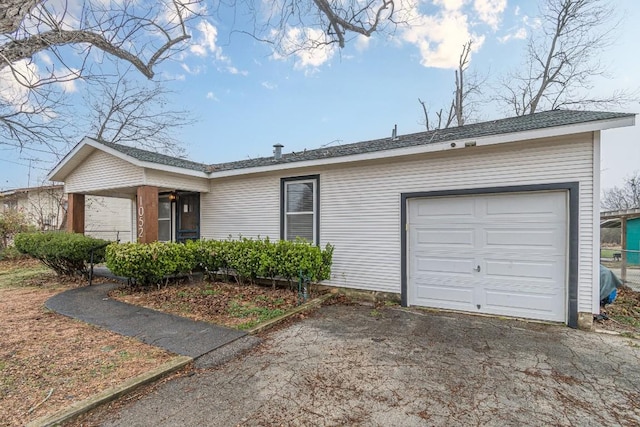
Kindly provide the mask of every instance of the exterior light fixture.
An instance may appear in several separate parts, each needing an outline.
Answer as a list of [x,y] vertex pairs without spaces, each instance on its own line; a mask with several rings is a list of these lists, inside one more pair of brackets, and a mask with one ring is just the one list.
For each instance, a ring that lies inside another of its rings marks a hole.
[[171,202],[172,202],[176,201],[177,197],[177,192],[175,191],[171,191],[173,192],[170,192],[168,197]]

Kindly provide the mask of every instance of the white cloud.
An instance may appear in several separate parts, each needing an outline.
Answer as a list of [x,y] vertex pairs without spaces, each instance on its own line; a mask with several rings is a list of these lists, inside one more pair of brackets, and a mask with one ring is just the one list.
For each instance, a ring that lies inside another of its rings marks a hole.
[[35,63],[24,60],[16,61],[11,67],[6,67],[0,70],[0,99],[9,105],[21,105],[29,103],[29,91],[25,85],[33,84],[39,80],[39,70]]
[[213,92],[209,91],[206,95],[206,99],[212,100],[215,101],[219,101],[218,99]]
[[314,72],[322,65],[328,62],[335,54],[336,48],[330,44],[324,44],[326,40],[326,36],[324,32],[320,30],[312,28],[304,28],[290,27],[286,32],[282,44],[283,55],[276,52],[272,55],[275,59],[286,60],[289,55],[293,55],[295,59],[294,68],[308,72]]
[[367,50],[370,44],[371,38],[362,35],[358,35],[355,42],[355,49],[361,52]]
[[216,59],[223,60],[227,60],[222,53],[222,49],[217,44],[217,33],[218,31],[216,27],[208,21],[202,20],[197,24],[196,28],[200,33],[196,40],[191,44],[189,50],[197,56],[207,56],[211,53],[215,55]]
[[[169,73],[165,71],[162,71],[162,78],[165,80],[181,81],[185,81],[187,79],[186,78],[185,74],[177,74]],[[186,64],[182,64],[180,65],[184,65]]]
[[452,11],[460,10],[466,1],[467,0],[435,0],[432,2],[436,5],[442,6],[445,10]]
[[481,21],[491,26],[495,30],[497,29],[501,19],[501,17],[507,5],[507,0],[474,0],[474,9],[478,14]]
[[526,39],[528,34],[526,28],[522,27],[512,32],[505,35],[506,36],[500,37],[499,36],[498,41],[502,43],[505,43],[510,40],[513,39],[519,40]]
[[191,66],[184,62],[180,64],[181,68],[187,72],[189,74],[193,75],[197,75],[201,73],[204,69],[204,67],[196,65],[197,66]]
[[77,87],[76,80],[74,79],[72,80],[64,81],[60,81],[58,84],[61,86],[63,91],[67,93],[73,93],[77,91]]
[[478,51],[484,41],[484,37],[470,33],[468,18],[462,11],[453,7],[463,4],[459,2],[450,2],[445,9],[435,15],[423,15],[415,8],[412,14],[412,25],[401,34],[402,39],[406,42],[416,45],[420,51],[421,57],[421,64],[427,67],[446,68],[455,68],[458,64],[460,53],[464,44],[473,39],[472,53]]
[[273,90],[277,88],[278,87],[277,84],[271,82],[265,81],[260,84],[265,88],[269,90]]
[[233,66],[229,66],[227,67],[226,68],[226,72],[227,70],[230,74],[237,75],[241,75],[246,76],[249,74],[248,71],[244,70],[240,70]]

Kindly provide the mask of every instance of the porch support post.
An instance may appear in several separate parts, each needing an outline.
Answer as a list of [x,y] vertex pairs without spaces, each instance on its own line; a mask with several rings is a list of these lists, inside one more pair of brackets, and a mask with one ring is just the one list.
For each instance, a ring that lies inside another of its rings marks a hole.
[[153,186],[142,186],[137,188],[136,219],[136,229],[137,241],[140,243],[150,243],[158,240],[158,188]]
[[84,234],[85,220],[85,195],[77,193],[68,193],[68,200],[67,223],[67,232],[76,233]]

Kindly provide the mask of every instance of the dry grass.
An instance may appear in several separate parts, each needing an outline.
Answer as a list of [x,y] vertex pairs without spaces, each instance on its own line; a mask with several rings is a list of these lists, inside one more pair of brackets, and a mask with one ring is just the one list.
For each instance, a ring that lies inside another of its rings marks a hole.
[[44,308],[44,302],[56,293],[85,283],[63,282],[33,261],[8,262],[3,260],[0,264],[0,328],[2,335],[0,342],[0,426],[23,425],[33,420],[58,411],[77,401],[84,399],[166,362],[173,356],[164,351],[129,338],[118,335],[51,312]]

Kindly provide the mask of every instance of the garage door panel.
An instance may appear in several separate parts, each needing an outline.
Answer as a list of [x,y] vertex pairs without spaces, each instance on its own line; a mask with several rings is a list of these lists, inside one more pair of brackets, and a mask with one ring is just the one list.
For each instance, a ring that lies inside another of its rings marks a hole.
[[518,317],[534,318],[542,320],[557,321],[563,321],[565,316],[564,311],[563,293],[538,293],[534,291],[528,292],[524,290],[518,293],[509,292],[505,292],[500,289],[486,289],[483,294],[483,298],[484,304],[482,308],[484,312],[492,314],[503,314]]
[[510,218],[517,219],[525,217],[530,217],[545,218],[543,217],[553,218],[557,217],[559,213],[564,211],[564,205],[559,199],[548,197],[549,193],[540,193],[538,194],[514,195],[500,195],[485,199],[486,215],[491,217],[506,216]]
[[562,279],[560,276],[563,270],[557,261],[535,261],[513,260],[509,261],[501,260],[485,259],[486,273],[485,278],[492,280],[504,280],[506,279],[524,281],[546,281],[553,285],[558,281]]
[[543,249],[551,250],[557,253],[559,244],[562,237],[562,233],[559,228],[529,229],[523,230],[522,228],[518,229],[514,228],[498,229],[494,228],[488,229],[484,228],[484,238],[485,246],[494,250],[501,249],[507,251],[520,251],[528,249],[538,250]]
[[486,302],[482,312],[489,314],[506,315],[515,317],[530,318],[551,321],[564,321],[563,306],[556,303],[557,301],[547,296],[532,294],[513,295],[513,294],[495,292],[487,292],[486,297]]
[[462,276],[471,278],[475,262],[473,257],[430,256],[424,256],[416,255],[415,260],[414,277],[419,277],[424,274],[429,275],[435,274],[437,275]]
[[466,218],[471,219],[475,217],[475,205],[472,200],[466,200],[463,198],[448,198],[448,201],[446,205],[441,204],[437,205],[428,206],[421,204],[415,205],[415,209],[412,213],[412,216],[416,218],[433,218],[437,219],[442,218],[450,218],[455,217],[461,219]]
[[474,247],[474,228],[449,228],[418,228],[416,231],[416,239],[415,243],[418,247],[442,249],[449,248],[467,248],[469,249]]
[[[474,195],[449,198],[413,199],[409,203],[409,304],[563,322],[566,318],[567,209],[566,192],[549,192],[493,195]],[[446,215],[449,204],[453,206],[458,215]],[[426,213],[421,217],[411,214],[419,211]],[[438,212],[428,216],[427,212]]]
[[430,283],[427,281],[420,284],[416,289],[415,299],[420,305],[439,308],[468,311],[473,309],[474,294],[475,290],[470,286],[462,286],[451,284],[451,283],[443,285],[442,281],[437,278],[433,278],[434,282]]

